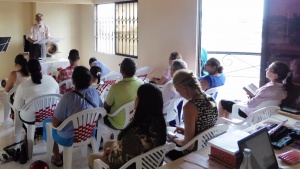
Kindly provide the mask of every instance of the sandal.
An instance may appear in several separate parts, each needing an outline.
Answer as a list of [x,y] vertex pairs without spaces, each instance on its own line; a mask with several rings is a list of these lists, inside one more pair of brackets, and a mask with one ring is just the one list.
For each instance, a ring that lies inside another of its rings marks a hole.
[[51,158],[51,163],[55,165],[56,167],[60,167],[63,166],[63,162],[60,158],[59,160],[53,158],[55,157],[53,155]]

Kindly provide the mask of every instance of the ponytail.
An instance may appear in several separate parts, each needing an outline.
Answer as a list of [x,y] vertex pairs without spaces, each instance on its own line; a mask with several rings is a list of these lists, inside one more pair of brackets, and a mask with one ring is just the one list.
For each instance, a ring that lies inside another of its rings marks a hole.
[[29,60],[27,64],[27,68],[29,72],[31,75],[32,82],[36,84],[41,84],[42,75],[41,70],[41,66],[38,60],[34,59],[30,59],[32,60]]
[[91,66],[90,71],[91,74],[93,78],[93,82],[97,77],[97,84],[99,84],[101,79],[101,75],[102,69],[100,67],[96,66]]
[[292,80],[293,80],[293,76],[291,72],[289,73],[288,74],[286,78],[283,82],[283,85],[286,91],[291,91],[292,90],[294,86]]
[[97,84],[101,83],[100,82],[101,74],[101,72],[98,72],[96,73],[97,79]]
[[35,72],[31,73],[31,78],[33,83],[37,84],[41,84],[42,74],[41,72]]

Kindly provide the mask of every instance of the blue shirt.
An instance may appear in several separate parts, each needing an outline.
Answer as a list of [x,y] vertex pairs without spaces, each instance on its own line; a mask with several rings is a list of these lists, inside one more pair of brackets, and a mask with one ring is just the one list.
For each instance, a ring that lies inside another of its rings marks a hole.
[[97,66],[101,68],[102,72],[101,71],[101,76],[103,76],[109,73],[110,71],[110,69],[108,68],[109,67],[99,61],[95,61],[91,63],[91,66]]
[[[86,109],[93,108],[93,106],[89,104],[86,100],[82,98],[77,94],[73,92],[69,92],[65,93],[60,101],[57,106],[54,112],[54,116],[58,121],[62,122],[70,116],[81,111]],[[103,102],[102,102],[96,89],[94,88],[88,88],[86,89],[79,90],[77,91],[81,93],[97,107],[103,107]],[[60,131],[58,131],[58,135],[64,138],[69,138],[74,136],[73,132],[73,123],[68,123],[70,124],[66,125],[64,129]]]
[[[223,86],[225,83],[226,78],[222,72],[220,75],[221,76],[207,75],[199,78],[199,81],[204,80],[208,81],[210,85],[208,89],[205,90],[207,90],[211,88],[220,87],[218,86]],[[215,100],[217,96],[217,92],[216,95],[214,96]]]

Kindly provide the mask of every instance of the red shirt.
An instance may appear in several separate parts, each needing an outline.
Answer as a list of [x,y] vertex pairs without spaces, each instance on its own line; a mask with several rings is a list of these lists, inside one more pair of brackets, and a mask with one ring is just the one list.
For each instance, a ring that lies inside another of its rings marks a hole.
[[[70,79],[71,79],[75,66],[70,66],[65,69],[62,69],[59,73],[57,77],[56,81],[59,83],[65,80]],[[61,87],[60,85],[60,94],[65,94],[63,93],[67,92],[66,85],[62,85]]]

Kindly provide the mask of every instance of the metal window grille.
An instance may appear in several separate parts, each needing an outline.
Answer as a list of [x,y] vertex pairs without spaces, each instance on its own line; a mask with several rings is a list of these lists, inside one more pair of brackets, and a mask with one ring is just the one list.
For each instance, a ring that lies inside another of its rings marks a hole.
[[96,5],[95,14],[96,18],[95,19],[95,41],[96,51],[109,54],[113,54],[132,57],[137,57],[137,50],[138,34],[137,29],[138,25],[137,10],[137,2],[121,2],[117,3],[104,4]]

